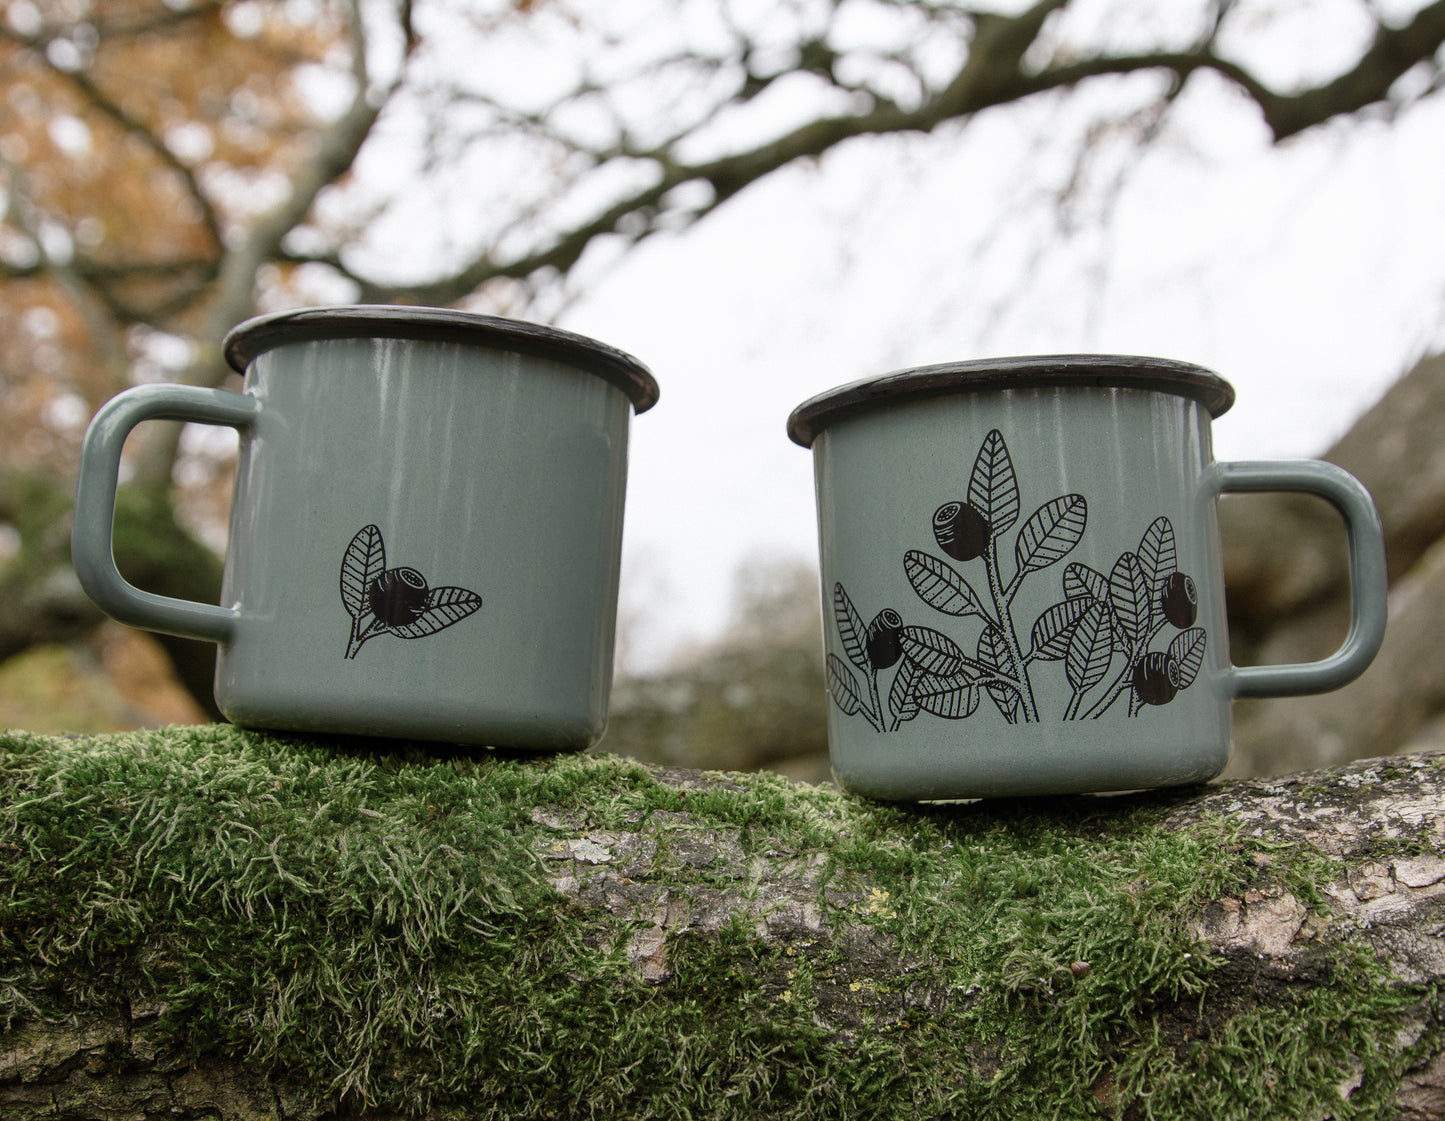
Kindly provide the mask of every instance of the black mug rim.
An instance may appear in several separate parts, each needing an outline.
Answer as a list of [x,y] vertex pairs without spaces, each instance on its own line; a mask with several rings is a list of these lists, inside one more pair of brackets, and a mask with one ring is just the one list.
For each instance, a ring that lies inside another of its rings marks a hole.
[[792,411],[786,424],[789,438],[807,449],[826,425],[881,405],[955,394],[1038,388],[1118,388],[1166,393],[1191,399],[1203,405],[1214,418],[1229,410],[1236,396],[1231,385],[1213,371],[1195,364],[1157,357],[1103,354],[1060,354],[979,359],[914,367],[841,385],[808,399]]
[[224,356],[231,367],[242,374],[260,354],[287,344],[338,339],[382,338],[480,345],[532,356],[556,359],[600,377],[626,393],[637,415],[652,407],[659,398],[659,386],[648,368],[632,355],[586,336],[545,325],[453,309],[415,306],[354,304],[305,307],[270,313],[244,321],[227,333],[222,344]]

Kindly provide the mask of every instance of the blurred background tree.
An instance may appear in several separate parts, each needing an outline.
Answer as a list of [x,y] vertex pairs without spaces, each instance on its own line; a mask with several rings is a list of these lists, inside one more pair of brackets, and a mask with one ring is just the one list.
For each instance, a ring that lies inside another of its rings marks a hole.
[[774,769],[798,781],[823,782],[829,779],[819,587],[815,565],[760,556],[745,562],[736,575],[729,624],[718,638],[676,655],[672,669],[621,679],[614,687],[605,749],[655,763],[729,770]]
[[[0,27],[0,662],[0,688],[18,656],[42,648],[65,679],[110,667],[106,682],[138,677],[74,726],[118,720],[200,718],[210,711],[211,648],[175,638],[150,642],[104,623],[68,572],[68,505],[80,435],[93,409],[126,385],[163,378],[219,387],[232,379],[216,344],[229,327],[259,310],[331,301],[426,303],[547,319],[645,238],[690,227],[772,172],[870,136],[905,133],[953,135],[981,116],[1147,73],[1148,96],[1102,107],[1071,159],[1081,175],[1111,142],[1147,147],[1185,91],[1201,81],[1221,84],[1252,104],[1276,143],[1338,118],[1391,117],[1441,92],[1445,4],[1357,4],[1363,49],[1330,72],[1286,90],[1269,82],[1268,13],[1284,0],[1198,0],[1162,7],[1137,0],[1044,0],[983,10],[950,0],[630,0],[601,8],[552,0],[8,0]],[[734,630],[691,658],[695,703],[647,686],[621,692],[609,748],[667,756],[679,724],[716,726],[751,745],[735,765],[782,765],[784,739],[816,752],[823,711],[818,635],[775,626],[779,603],[743,595]],[[226,431],[151,424],[133,440],[117,527],[117,560],[134,583],[169,595],[215,599],[234,440]],[[1272,657],[1284,633],[1331,640],[1330,605],[1339,600],[1338,564],[1322,558],[1302,580],[1299,566],[1237,548],[1230,554],[1242,650]],[[1394,577],[1412,581],[1442,526],[1432,503],[1415,501],[1391,544]],[[554,43],[556,66],[520,82],[476,64],[476,46]],[[770,658],[811,648],[814,701],[770,717],[770,688],[787,677]],[[1273,739],[1362,743],[1344,724],[1300,723],[1297,711],[1259,723]],[[1377,493],[1410,472],[1411,461],[1377,456],[1361,474]],[[1383,401],[1378,430],[1396,433],[1421,399],[1404,394]],[[411,230],[413,251],[401,260],[379,233]],[[1405,733],[1429,726],[1440,706],[1420,701]],[[1445,696],[1445,688],[1416,680],[1413,698]],[[1398,747],[1404,733],[1370,736],[1373,749]],[[164,689],[168,661],[186,694]]]

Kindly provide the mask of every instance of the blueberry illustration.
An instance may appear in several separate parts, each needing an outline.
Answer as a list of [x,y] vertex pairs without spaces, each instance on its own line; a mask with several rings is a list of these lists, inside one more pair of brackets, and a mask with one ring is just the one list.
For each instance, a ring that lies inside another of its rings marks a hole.
[[1172,701],[1177,691],[1166,651],[1147,652],[1136,664],[1133,673],[1132,684],[1140,702],[1151,705],[1163,705]]
[[407,566],[386,571],[376,578],[368,592],[368,603],[372,612],[380,622],[388,626],[398,626],[412,623],[425,612],[429,591],[426,579],[416,570]]
[[878,614],[867,628],[866,649],[869,662],[876,671],[890,667],[899,661],[902,655],[900,636],[902,621],[898,613],[891,609],[883,609]]
[[947,554],[956,560],[965,561],[979,557],[984,551],[989,539],[991,528],[989,522],[977,509],[966,503],[950,502],[938,508],[933,517],[933,529],[936,541]]
[[1193,625],[1197,616],[1198,598],[1196,586],[1191,577],[1176,571],[1166,581],[1160,604],[1166,619],[1177,628],[1186,629]]

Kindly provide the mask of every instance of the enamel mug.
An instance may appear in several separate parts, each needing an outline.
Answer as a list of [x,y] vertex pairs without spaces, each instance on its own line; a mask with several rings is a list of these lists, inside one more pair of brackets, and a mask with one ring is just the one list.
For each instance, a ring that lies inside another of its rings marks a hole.
[[[540,750],[583,748],[599,740],[605,726],[611,678],[630,420],[657,401],[657,382],[638,360],[594,340],[546,327],[443,309],[347,305],[283,312],[244,322],[223,341],[226,358],[245,377],[242,393],[166,384],[127,389],[96,413],[83,444],[72,540],[74,568],[88,594],[111,616],[133,626],[218,642],[215,700],[237,725]],[[241,437],[220,604],[188,602],[136,590],[118,574],[112,558],[111,527],[122,445],[133,426],[150,418],[233,426]]]
[[[843,386],[803,402],[787,421],[790,438],[813,451],[822,573],[830,755],[835,777],[848,790],[888,801],[1113,791],[1195,783],[1219,773],[1229,759],[1232,699],[1325,692],[1358,677],[1380,648],[1386,621],[1386,575],[1379,515],[1363,486],[1339,468],[1320,461],[1214,462],[1210,426],[1235,400],[1229,383],[1201,367],[1156,358],[1070,355],[960,362],[912,369]],[[1347,640],[1332,657],[1306,664],[1237,667],[1230,662],[1216,506],[1223,492],[1304,491],[1328,500],[1342,515],[1349,539],[1352,616]]]

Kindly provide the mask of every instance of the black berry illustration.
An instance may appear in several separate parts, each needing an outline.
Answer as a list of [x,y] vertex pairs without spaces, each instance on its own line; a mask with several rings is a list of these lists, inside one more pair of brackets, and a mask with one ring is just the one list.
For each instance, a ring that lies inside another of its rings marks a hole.
[[[826,657],[827,682],[833,701],[846,716],[861,715],[880,733],[892,732],[923,714],[953,720],[970,718],[986,695],[1009,725],[1043,720],[1030,672],[1049,663],[1059,666],[1069,689],[1062,720],[1098,719],[1122,706],[1130,718],[1170,703],[1203,672],[1207,635],[1198,625],[1199,591],[1191,576],[1178,570],[1178,544],[1169,517],[1154,517],[1133,550],[1123,552],[1107,573],[1077,560],[1062,565],[1062,599],[1045,606],[1027,629],[1016,616],[1021,591],[1030,578],[1063,562],[1083,539],[1088,522],[1088,502],[1082,494],[1066,493],[1042,503],[1020,524],[1022,493],[1004,437],[997,429],[985,435],[967,480],[966,499],[937,506],[932,518],[933,538],[948,559],[911,547],[903,553],[903,573],[918,598],[931,609],[956,621],[978,618],[977,629],[952,635],[930,627],[904,623],[899,611],[884,608],[867,626],[841,582],[833,585],[833,620],[845,657],[829,652]],[[1012,536],[1012,565],[1005,535]]]
[[902,619],[897,612],[891,609],[883,609],[868,626],[866,644],[866,650],[870,664],[875,669],[889,668],[898,662],[903,652],[901,642]]
[[1197,616],[1198,604],[1197,590],[1191,577],[1181,572],[1175,572],[1165,582],[1160,605],[1165,617],[1173,626],[1182,629],[1192,626]]
[[967,503],[949,502],[938,508],[933,517],[933,532],[938,545],[953,559],[961,561],[972,560],[982,555],[989,540],[991,529],[988,519],[976,509]]
[[429,589],[425,578],[414,568],[402,567],[385,571],[373,581],[367,595],[367,600],[372,612],[381,623],[390,626],[410,624],[426,611]]
[[447,586],[429,588],[427,579],[415,568],[402,566],[388,569],[382,532],[376,525],[366,525],[352,538],[343,555],[340,577],[341,600],[353,620],[345,658],[354,659],[365,642],[384,633],[405,639],[417,639],[440,631],[476,612],[482,605],[482,597],[466,588]]
[[1133,668],[1132,683],[1135,693],[1141,703],[1156,706],[1166,704],[1173,700],[1177,690],[1177,672],[1171,664],[1168,652],[1154,651],[1144,655]]

